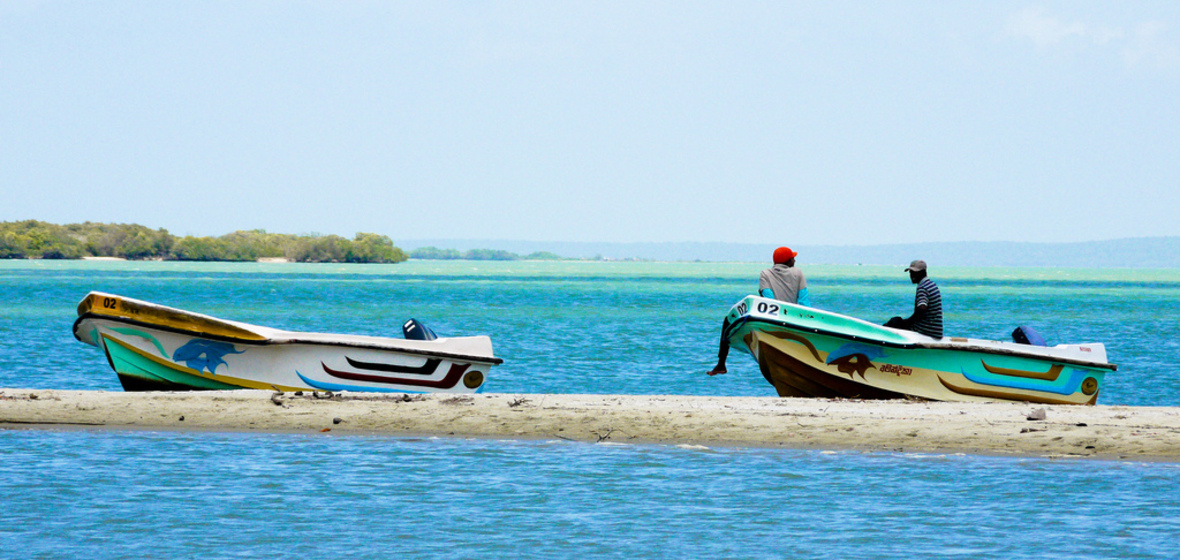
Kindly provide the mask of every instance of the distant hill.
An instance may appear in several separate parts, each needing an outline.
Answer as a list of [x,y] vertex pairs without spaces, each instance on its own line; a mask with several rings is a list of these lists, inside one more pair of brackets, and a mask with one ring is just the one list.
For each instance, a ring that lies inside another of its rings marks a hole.
[[[865,246],[792,246],[802,263],[829,264],[870,264],[903,265],[920,258],[941,266],[1081,267],[1104,268],[1180,268],[1180,237],[1153,237],[1070,243],[972,242],[897,244]],[[399,240],[398,245],[407,251],[426,246],[463,251],[478,249],[501,250],[524,255],[540,252],[552,253],[565,258],[627,260],[742,262],[767,262],[775,246],[764,244],[710,243],[633,243],[543,242],[503,240],[432,240]]]

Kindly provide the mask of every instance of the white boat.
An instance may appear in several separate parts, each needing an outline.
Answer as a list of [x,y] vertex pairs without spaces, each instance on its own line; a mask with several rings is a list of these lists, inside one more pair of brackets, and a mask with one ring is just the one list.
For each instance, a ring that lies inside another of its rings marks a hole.
[[472,393],[483,389],[490,367],[503,362],[493,355],[491,339],[486,336],[441,338],[413,319],[404,324],[405,339],[339,334],[294,332],[230,321],[111,294],[91,292],[80,302],[73,330],[76,339],[101,348],[126,391],[254,389],[291,391],[436,392]]

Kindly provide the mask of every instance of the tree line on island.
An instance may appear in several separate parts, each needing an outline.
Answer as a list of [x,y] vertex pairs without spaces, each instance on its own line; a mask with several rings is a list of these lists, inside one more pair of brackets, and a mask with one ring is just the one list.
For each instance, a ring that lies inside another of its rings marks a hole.
[[79,259],[89,257],[108,257],[135,260],[228,261],[248,262],[264,259],[283,259],[294,262],[399,263],[409,258],[447,260],[563,260],[557,255],[545,251],[523,256],[506,251],[479,249],[465,251],[425,247],[407,252],[395,246],[389,237],[372,233],[357,233],[352,240],[340,236],[311,234],[301,235],[268,233],[264,230],[238,231],[217,237],[175,236],[164,229],[153,229],[137,224],[110,224],[89,222],[61,225],[32,220],[0,222],[0,258]]

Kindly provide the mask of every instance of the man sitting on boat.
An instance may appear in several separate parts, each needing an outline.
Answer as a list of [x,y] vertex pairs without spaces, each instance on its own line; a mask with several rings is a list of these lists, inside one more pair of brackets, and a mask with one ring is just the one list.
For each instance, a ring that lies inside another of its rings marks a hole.
[[772,255],[774,266],[761,272],[759,283],[759,296],[806,306],[810,306],[809,297],[806,280],[803,274],[795,265],[795,258],[799,254],[786,247],[779,247]]
[[917,284],[913,316],[907,318],[893,317],[884,325],[888,327],[909,330],[935,338],[943,338],[943,327],[941,297],[938,287],[927,275],[927,264],[922,260],[914,260],[905,270],[909,273],[912,283]]
[[[795,259],[799,254],[786,247],[779,247],[773,252],[772,257],[774,265],[760,273],[759,294],[763,297],[810,307],[809,297],[806,280],[803,274],[795,265]],[[727,373],[726,362],[730,344],[723,336],[729,325],[727,318],[723,325],[717,364],[707,374],[711,376]]]

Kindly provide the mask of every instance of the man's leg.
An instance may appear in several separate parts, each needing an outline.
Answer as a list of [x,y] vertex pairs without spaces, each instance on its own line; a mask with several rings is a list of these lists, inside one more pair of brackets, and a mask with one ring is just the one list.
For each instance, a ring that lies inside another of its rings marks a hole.
[[729,322],[727,318],[723,323],[722,332],[722,337],[720,341],[718,353],[718,361],[712,370],[707,372],[708,375],[713,376],[727,373],[726,362],[730,346],[724,335],[729,326]]

